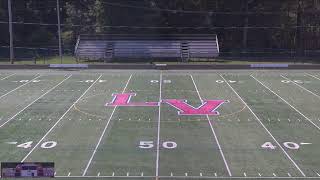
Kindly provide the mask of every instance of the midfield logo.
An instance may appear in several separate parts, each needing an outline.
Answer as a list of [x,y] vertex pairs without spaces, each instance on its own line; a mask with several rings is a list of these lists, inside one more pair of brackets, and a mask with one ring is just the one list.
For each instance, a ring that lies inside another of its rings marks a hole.
[[219,111],[216,111],[221,105],[229,101],[221,100],[204,100],[200,106],[198,107],[194,107],[186,102],[188,101],[184,99],[165,99],[160,102],[131,102],[131,98],[137,94],[133,93],[123,93],[121,94],[113,94],[114,98],[111,103],[108,103],[104,106],[114,107],[118,106],[127,107],[156,107],[160,106],[160,103],[165,103],[169,105],[178,110],[178,114],[181,115],[189,115],[187,116],[194,115],[219,115]]

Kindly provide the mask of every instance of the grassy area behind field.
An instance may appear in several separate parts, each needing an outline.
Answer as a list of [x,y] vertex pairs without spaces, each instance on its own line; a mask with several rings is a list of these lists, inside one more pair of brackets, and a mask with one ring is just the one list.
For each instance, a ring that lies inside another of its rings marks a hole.
[[[275,64],[273,63],[280,64],[319,64],[320,61],[316,59],[307,59],[303,58],[291,59],[258,59],[260,58],[234,59],[220,57],[216,59],[191,59],[187,64]],[[30,58],[26,59],[18,59],[14,61],[14,64],[37,64],[41,65],[46,64],[75,64],[79,63],[88,64],[104,64],[104,60],[86,60],[82,59],[78,61],[74,56],[63,56],[62,61],[59,56],[54,56],[52,57],[42,57],[34,59]],[[174,60],[162,59],[163,60],[155,59],[116,59],[108,63],[157,63],[176,64],[185,63],[178,60]],[[0,64],[10,64],[10,59],[0,59]]]

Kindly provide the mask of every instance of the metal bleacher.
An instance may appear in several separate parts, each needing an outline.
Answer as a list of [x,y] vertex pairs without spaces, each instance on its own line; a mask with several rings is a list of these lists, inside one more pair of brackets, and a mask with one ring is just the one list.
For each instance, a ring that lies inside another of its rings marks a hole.
[[78,59],[97,60],[105,60],[106,62],[116,58],[157,58],[173,58],[180,59],[185,62],[192,58],[213,58],[219,56],[219,48],[218,39],[215,34],[187,35],[172,34],[168,35],[131,35],[109,34],[102,35],[79,35],[75,49],[75,55]]

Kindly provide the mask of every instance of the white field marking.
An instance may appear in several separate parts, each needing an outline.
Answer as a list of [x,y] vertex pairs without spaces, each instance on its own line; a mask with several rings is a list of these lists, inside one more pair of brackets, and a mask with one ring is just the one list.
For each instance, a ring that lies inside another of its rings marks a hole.
[[173,173],[171,171],[170,176],[173,177]]
[[319,173],[316,173],[319,177],[320,175]]
[[11,93],[17,90],[26,85],[30,83],[32,83],[32,81],[37,79],[38,78],[42,76],[40,75],[31,80],[21,85],[10,91],[5,94],[4,93],[1,97],[0,95],[0,99],[1,99]]
[[247,177],[247,174],[245,172],[243,173],[244,177]]
[[185,176],[188,176],[188,173],[185,173]]
[[54,176],[58,173],[55,171],[54,174]]
[[113,171],[112,176],[115,176],[115,173]]
[[[90,167],[92,161],[94,156],[95,156],[95,152],[96,153],[98,148],[107,129],[114,114],[117,108],[117,107],[116,105],[113,109],[113,110],[108,120],[106,125],[105,126],[103,131],[102,134],[101,134],[99,139],[91,156],[82,175],[83,176],[85,176],[89,167]],[[128,85],[132,77],[132,74],[131,74],[122,92],[123,93],[125,92]]]
[[129,172],[128,173],[127,171],[126,176],[129,176]]
[[6,144],[14,145],[18,143],[19,142],[6,142]]
[[[156,177],[160,176],[159,175],[159,162],[160,146],[160,132],[161,116],[161,103],[159,104],[158,115],[157,132],[157,147],[156,152],[157,150],[156,155]],[[162,100],[162,70],[160,73],[159,93],[159,102],[163,101]]]
[[[291,177],[286,176],[284,177],[275,177],[271,176],[265,177],[245,177],[241,176],[239,177],[233,176],[235,177],[224,177],[206,176],[201,176],[203,177],[197,176],[187,176],[189,177],[183,176],[161,176],[158,178],[166,179],[170,179],[174,178],[181,179],[196,179],[194,178],[203,179],[287,179],[291,180],[293,178]],[[126,179],[129,177],[125,176],[85,176],[54,176],[57,178],[97,178],[102,178],[100,179],[107,178],[113,178]],[[320,178],[316,176],[314,177],[294,177],[294,179],[318,179]],[[155,176],[143,176],[145,177],[137,176],[130,176],[130,178],[134,178],[138,179],[143,178],[155,178]]]
[[47,132],[38,142],[31,150],[22,160],[21,162],[24,162],[29,156],[38,146],[47,136],[61,121],[66,115],[81,99],[96,83],[102,76],[103,75],[100,75],[95,82],[93,82],[81,96],[72,104],[69,108],[58,120]]
[[202,172],[201,174],[200,172],[200,176],[203,176]]
[[67,176],[70,176],[71,174],[71,172],[69,172]]
[[311,145],[313,143],[307,143],[301,142],[300,145]]
[[144,175],[143,171],[141,174],[142,178]]
[[278,177],[277,176],[274,172],[273,175],[274,177]]
[[[43,94],[32,102],[25,107],[17,113],[2,124],[0,125],[0,129],[1,128],[13,119],[22,112],[33,104],[41,98],[48,94],[49,93],[64,82],[65,81],[71,77],[73,75],[70,75],[58,84],[52,88],[47,91],[47,92]],[[21,120],[20,118],[19,120]],[[50,118],[49,120],[51,120]]]
[[304,90],[310,93],[318,98],[320,98],[320,96],[311,91],[297,83],[293,81],[292,81],[288,78],[282,75],[279,75],[282,77],[291,81],[291,82],[299,87]]
[[262,176],[259,172],[258,174],[260,178]]
[[[252,75],[249,75],[258,82],[267,89],[283,101],[293,109],[306,119],[319,130],[320,130],[320,127],[313,122],[312,120],[307,117],[301,112],[293,106],[279,95],[273,91],[268,87]],[[301,120],[299,119],[298,119],[299,121]]]
[[[242,98],[234,89],[228,82],[227,84],[231,89],[238,97],[249,110],[254,116],[265,130],[269,135],[276,143],[286,156],[298,170],[305,178],[306,176],[305,174],[296,163],[291,157],[285,150],[277,140],[272,134],[266,127],[262,122],[260,119],[253,111],[248,105]],[[224,79],[225,79],[221,74],[220,76]]]
[[314,78],[320,80],[320,78],[319,78],[316,76],[312,75],[308,73],[305,73],[305,74]]
[[217,173],[214,173],[215,177],[217,177]]
[[289,173],[287,173],[289,178],[290,176],[291,178],[291,174]]
[[100,172],[98,172],[97,176],[100,176]]
[[[230,170],[229,166],[224,155],[224,153],[222,149],[216,134],[211,121],[210,120],[209,116],[208,115],[206,116],[211,129],[212,133],[214,136],[215,140],[217,144],[221,155],[224,162],[226,168],[228,172],[229,176],[232,176],[232,174]],[[198,89],[196,84],[192,75],[190,75],[191,78],[195,88],[200,100],[203,104],[203,100]]]
[[0,80],[4,80],[10,77],[15,75],[15,73],[10,75],[9,75],[1,79]]

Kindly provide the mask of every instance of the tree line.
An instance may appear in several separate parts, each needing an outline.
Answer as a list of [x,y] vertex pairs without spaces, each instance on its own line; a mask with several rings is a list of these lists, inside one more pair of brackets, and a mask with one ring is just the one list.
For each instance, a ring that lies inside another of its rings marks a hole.
[[[227,54],[249,52],[283,52],[292,51],[300,56],[307,52],[320,49],[320,0],[204,0],[79,0],[60,0],[60,6],[63,44],[65,48],[72,48],[79,34],[121,33],[132,34],[179,33],[217,34],[222,51]],[[56,47],[58,42],[57,25],[56,0],[12,0],[12,6],[14,26],[14,42],[16,46],[39,47]],[[8,13],[7,0],[2,0],[0,4],[0,46],[8,45]]]

